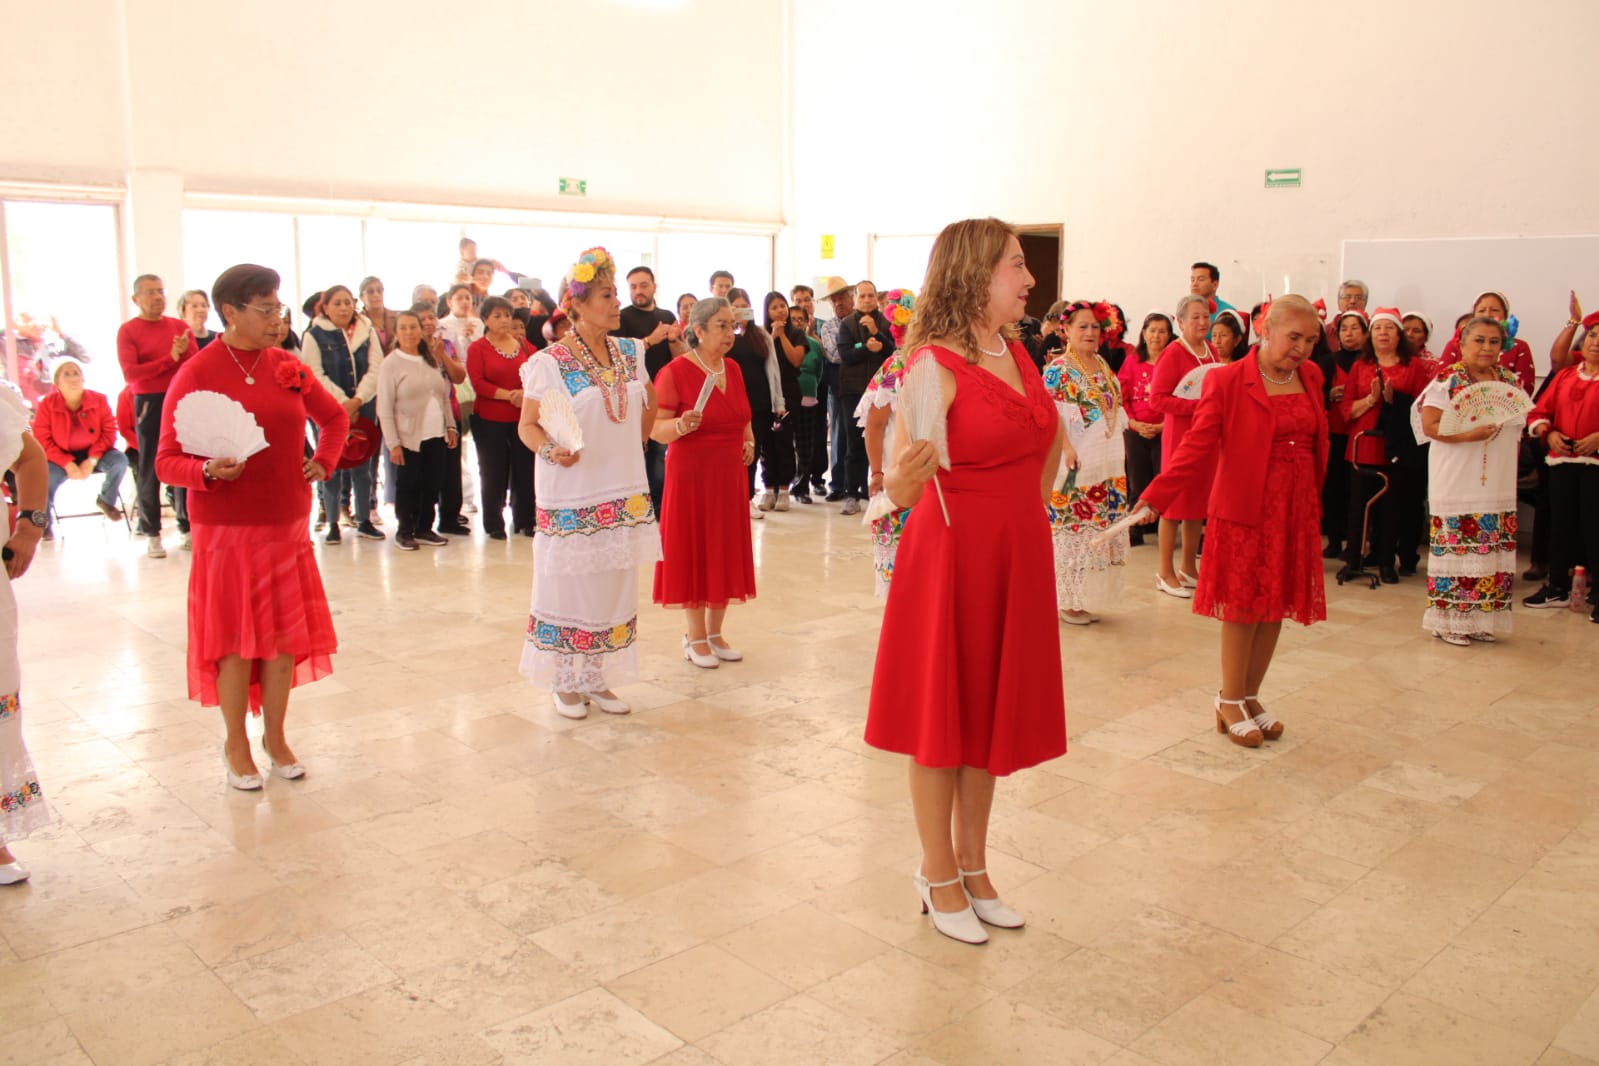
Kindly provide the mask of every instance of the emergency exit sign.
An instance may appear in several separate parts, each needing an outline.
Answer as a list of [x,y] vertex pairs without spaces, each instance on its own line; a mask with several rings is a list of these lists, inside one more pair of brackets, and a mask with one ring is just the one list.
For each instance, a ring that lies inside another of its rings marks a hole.
[[1266,169],[1265,174],[1265,188],[1296,188],[1302,186],[1302,168],[1283,168],[1281,169]]
[[559,191],[560,195],[581,196],[586,196],[587,184],[585,179],[561,177],[559,181]]

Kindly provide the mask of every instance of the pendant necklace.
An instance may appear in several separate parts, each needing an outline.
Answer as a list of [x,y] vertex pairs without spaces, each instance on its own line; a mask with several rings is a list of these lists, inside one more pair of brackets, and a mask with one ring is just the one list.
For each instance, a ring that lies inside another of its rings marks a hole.
[[619,371],[620,355],[609,336],[605,338],[606,349],[611,362],[611,368],[602,368],[581,335],[574,331],[573,337],[577,346],[576,356],[601,393],[607,417],[614,423],[622,423],[626,420],[628,398],[627,381]]
[[265,348],[258,352],[256,359],[249,370],[245,369],[233,349],[224,341],[224,348],[229,352],[230,356],[243,374],[247,385],[252,385],[256,382],[253,374],[264,354]]

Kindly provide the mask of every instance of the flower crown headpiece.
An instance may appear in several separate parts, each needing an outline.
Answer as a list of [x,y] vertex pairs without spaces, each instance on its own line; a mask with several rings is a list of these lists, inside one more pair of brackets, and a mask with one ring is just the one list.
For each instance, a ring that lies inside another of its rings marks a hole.
[[586,296],[589,286],[600,273],[609,273],[614,277],[616,269],[615,262],[604,247],[596,246],[585,251],[567,272],[565,279],[566,283],[566,291],[562,301],[563,308],[569,308],[572,302]]
[[881,309],[890,322],[890,332],[897,344],[902,342],[915,308],[915,295],[912,290],[897,288],[882,294]]

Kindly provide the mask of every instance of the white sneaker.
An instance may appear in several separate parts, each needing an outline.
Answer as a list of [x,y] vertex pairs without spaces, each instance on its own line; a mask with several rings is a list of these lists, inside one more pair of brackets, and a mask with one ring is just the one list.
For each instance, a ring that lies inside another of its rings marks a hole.
[[179,548],[184,551],[192,551],[192,537],[190,533],[183,533]]
[[751,518],[755,520],[764,520],[765,515],[763,511],[759,509],[757,505],[752,500],[750,514]]
[[147,553],[147,557],[154,559],[163,559],[167,557],[167,553],[163,545],[159,536],[152,536],[148,538]]
[[774,509],[776,502],[776,493],[769,489],[760,494],[756,505],[760,511],[770,511]]
[[775,510],[782,512],[787,512],[790,507],[790,492],[788,488],[780,488],[777,493],[775,503]]
[[846,497],[843,503],[841,514],[847,516],[852,516],[860,513],[860,504],[854,497]]

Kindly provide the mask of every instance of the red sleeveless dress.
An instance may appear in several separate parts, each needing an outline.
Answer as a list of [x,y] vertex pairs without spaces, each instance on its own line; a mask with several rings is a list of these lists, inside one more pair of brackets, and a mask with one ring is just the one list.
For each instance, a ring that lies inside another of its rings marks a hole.
[[911,358],[932,357],[955,375],[958,390],[947,414],[951,469],[937,474],[950,515],[946,525],[933,483],[905,522],[882,626],[865,736],[871,746],[908,755],[927,767],[974,766],[1000,776],[1057,757],[1066,751],[1066,732],[1050,526],[1041,493],[1043,467],[1058,426],[1058,416],[1039,373],[1018,343],[1008,346],[1026,387],[1023,395],[990,372],[945,349],[929,346]]

